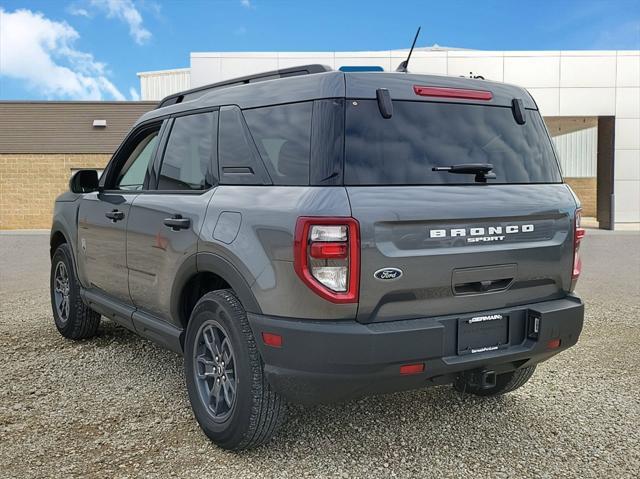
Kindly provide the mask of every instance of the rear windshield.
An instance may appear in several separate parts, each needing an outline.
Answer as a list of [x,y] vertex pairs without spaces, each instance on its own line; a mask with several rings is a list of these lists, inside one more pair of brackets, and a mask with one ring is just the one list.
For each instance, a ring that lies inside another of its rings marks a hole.
[[351,100],[346,102],[345,164],[344,178],[347,185],[406,185],[475,183],[474,175],[432,171],[432,167],[474,163],[491,163],[496,177],[488,183],[561,183],[559,168],[548,136],[538,111],[526,110],[526,121],[523,126],[516,122],[511,108],[491,106],[434,102],[393,101],[393,117],[389,119],[382,118],[376,100]]

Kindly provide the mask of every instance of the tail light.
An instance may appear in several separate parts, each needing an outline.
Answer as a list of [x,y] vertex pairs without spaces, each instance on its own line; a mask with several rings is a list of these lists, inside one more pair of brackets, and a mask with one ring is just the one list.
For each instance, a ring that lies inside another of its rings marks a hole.
[[580,244],[586,233],[585,229],[581,227],[581,216],[582,212],[581,209],[577,209],[575,214],[574,248],[574,254],[572,272],[571,291],[574,290],[582,269],[582,262],[579,253]]
[[297,274],[308,287],[323,298],[335,303],[353,303],[358,301],[360,265],[359,224],[354,218],[346,217],[299,217],[296,225],[294,251],[294,267]]

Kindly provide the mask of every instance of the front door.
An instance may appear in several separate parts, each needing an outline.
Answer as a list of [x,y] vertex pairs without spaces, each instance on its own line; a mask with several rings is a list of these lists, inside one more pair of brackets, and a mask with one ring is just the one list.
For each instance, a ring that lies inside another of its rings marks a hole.
[[197,253],[199,233],[201,229],[207,206],[215,190],[217,168],[213,167],[216,148],[217,110],[179,116],[170,121],[163,136],[163,156],[156,159],[159,173],[156,186],[136,198],[131,208],[127,234],[127,263],[129,271],[129,288],[134,305],[140,310],[167,321],[178,320],[171,317],[170,305],[173,283],[181,266]]
[[143,189],[148,176],[148,171],[157,148],[160,124],[145,127],[129,136],[107,167],[100,191],[88,194],[82,198],[79,210],[78,246],[78,270],[80,281],[86,288],[95,289],[127,304],[131,304],[128,283],[128,274],[126,262],[126,226],[129,222],[132,203]]

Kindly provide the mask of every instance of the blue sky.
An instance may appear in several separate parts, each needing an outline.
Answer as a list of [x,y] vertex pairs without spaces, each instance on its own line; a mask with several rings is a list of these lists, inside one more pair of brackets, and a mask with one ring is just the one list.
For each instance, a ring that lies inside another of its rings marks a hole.
[[136,72],[189,66],[189,53],[193,51],[325,51],[382,50],[408,47],[417,26],[423,26],[418,46],[441,45],[488,50],[640,49],[640,0],[566,0],[521,2],[513,0],[384,1],[326,0],[322,1],[268,0],[167,1],[151,0],[74,0],[22,1],[0,0],[0,99],[136,99],[140,87]]

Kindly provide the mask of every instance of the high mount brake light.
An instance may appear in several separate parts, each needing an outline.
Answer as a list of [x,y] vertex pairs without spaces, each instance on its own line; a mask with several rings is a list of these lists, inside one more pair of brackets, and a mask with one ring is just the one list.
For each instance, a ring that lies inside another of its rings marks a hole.
[[353,303],[358,302],[360,266],[360,256],[359,223],[352,217],[299,217],[296,226],[294,248],[294,269],[303,282],[315,293],[327,300],[336,303]]
[[579,253],[579,249],[581,241],[586,235],[585,229],[581,227],[581,220],[582,210],[578,208],[575,213],[574,230],[574,250],[571,283],[571,291],[574,290],[582,269],[582,262]]
[[445,98],[452,98],[465,99],[489,101],[494,97],[490,91],[480,90],[462,89],[443,87],[437,87],[414,85],[413,88],[415,94],[421,96]]

